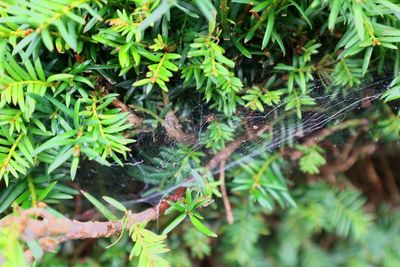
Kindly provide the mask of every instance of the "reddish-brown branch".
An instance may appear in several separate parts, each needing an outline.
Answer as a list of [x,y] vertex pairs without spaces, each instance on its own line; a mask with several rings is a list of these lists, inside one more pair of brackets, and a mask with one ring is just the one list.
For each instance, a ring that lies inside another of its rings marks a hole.
[[384,174],[385,174],[387,187],[389,191],[391,199],[393,203],[398,203],[400,193],[398,188],[396,184],[396,180],[391,168],[388,162],[385,157],[380,156],[378,159],[382,170]]
[[192,144],[195,142],[196,138],[193,134],[187,134],[183,131],[178,119],[173,111],[169,111],[166,115],[165,119],[162,124],[167,133],[168,137],[180,143],[188,145]]
[[[59,244],[69,240],[108,237],[121,233],[123,225],[120,221],[114,221],[100,222],[94,221],[82,222],[65,218],[58,218],[49,213],[44,207],[40,208],[33,208],[26,210],[21,210],[19,216],[11,216],[0,222],[0,228],[13,224],[19,225],[21,229],[20,239],[24,241],[37,240],[43,251],[53,251]],[[142,212],[134,214],[127,212],[128,220],[127,229],[131,225],[150,221],[155,219],[166,210],[170,206],[165,199],[156,207],[147,209]],[[178,189],[166,199],[174,202],[181,198],[185,191],[184,187]],[[31,262],[34,260],[31,250],[26,250],[25,255],[27,262]]]
[[348,157],[331,163],[324,166],[320,169],[320,176],[328,176],[347,171],[351,167],[353,166],[359,157],[371,155],[376,149],[376,145],[372,144],[366,144],[361,146],[353,148],[353,149]]
[[[303,145],[309,147],[314,145],[320,142],[329,136],[339,131],[352,127],[360,127],[362,128],[367,126],[369,122],[365,119],[356,119],[352,120],[345,121],[332,127],[323,129],[312,134],[304,140]],[[280,153],[284,156],[289,157],[292,161],[297,160],[301,158],[303,154],[301,151],[290,149],[285,149]],[[345,159],[349,157],[349,153],[353,146],[357,136],[351,139],[347,145],[344,149],[344,153]]]
[[341,154],[341,158],[345,158],[345,159],[349,157],[351,151],[354,146],[359,135],[359,132],[357,132],[357,133],[351,136],[347,142],[347,143],[342,150]]
[[329,128],[325,128],[308,137],[306,141],[303,144],[307,146],[311,146],[323,140],[327,137],[339,131],[352,127],[364,127],[368,125],[368,120],[364,119],[355,119],[353,120],[348,120],[341,123],[333,126]]
[[220,186],[222,197],[223,203],[225,208],[227,221],[229,224],[233,224],[234,220],[234,219],[231,206],[229,202],[229,201],[225,184],[225,161],[222,161],[220,165],[220,182],[221,182]]
[[383,193],[383,186],[380,178],[372,161],[370,158],[367,158],[365,162],[366,163],[365,165],[366,177],[373,185],[374,191],[376,194],[381,196]]
[[[180,143],[188,145],[194,143],[196,138],[193,134],[187,134],[183,131],[178,119],[173,111],[169,111],[166,115],[165,120],[162,121],[162,125],[166,131],[169,138],[175,140]],[[123,103],[123,102],[116,98],[113,102],[114,106],[121,109],[122,112],[128,112],[128,122],[133,125],[134,128],[140,128],[143,122],[143,118],[140,117],[134,113],[129,106]],[[105,93],[109,93],[106,90]]]
[[166,199],[162,200],[159,205],[155,206],[156,207],[149,208],[139,213],[133,214],[132,217],[133,218],[135,222],[143,222],[148,221],[155,220],[169,208],[170,206],[167,201],[175,202],[179,200],[184,194],[186,190],[186,187],[180,187],[175,191]]

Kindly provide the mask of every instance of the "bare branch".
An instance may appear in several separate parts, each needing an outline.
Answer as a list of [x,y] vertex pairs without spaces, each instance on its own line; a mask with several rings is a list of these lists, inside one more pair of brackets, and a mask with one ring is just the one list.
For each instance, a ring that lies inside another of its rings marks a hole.
[[234,220],[234,219],[231,206],[228,199],[226,187],[225,182],[225,161],[222,161],[220,165],[220,180],[221,182],[220,187],[223,201],[226,213],[227,222],[230,224],[233,224]]
[[188,145],[192,144],[195,142],[196,138],[193,134],[185,134],[180,124],[178,119],[173,111],[169,111],[166,115],[165,119],[162,124],[162,125],[166,131],[168,136],[172,139],[175,140],[180,143]]

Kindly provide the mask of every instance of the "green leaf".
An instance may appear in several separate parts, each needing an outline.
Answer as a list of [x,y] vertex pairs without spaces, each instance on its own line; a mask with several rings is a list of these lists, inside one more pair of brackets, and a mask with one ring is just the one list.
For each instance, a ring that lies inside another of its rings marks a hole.
[[75,157],[74,155],[72,162],[71,163],[70,175],[71,173],[71,179],[74,180],[76,175],[79,163],[79,157]]
[[272,34],[273,28],[274,30],[275,14],[275,10],[273,9],[271,9],[268,15],[267,26],[263,39],[261,49],[263,49],[267,46]]
[[178,211],[184,213],[185,211],[185,207],[182,205],[183,204],[178,202],[174,203],[176,202],[167,201],[167,202],[171,207],[172,208]]
[[56,74],[52,75],[47,78],[47,82],[50,83],[56,81],[70,80],[70,79],[74,77],[74,75],[70,74],[66,74],[66,73],[64,74]]
[[192,194],[190,189],[187,189],[186,192],[186,205],[190,206],[192,203]]
[[214,21],[217,13],[215,8],[213,4],[210,0],[195,0],[195,2],[197,6],[205,17],[206,17],[209,22]]
[[134,83],[133,82],[133,86],[135,86],[135,87],[144,85],[150,83],[150,79],[146,79],[148,78],[140,80],[139,80]]
[[31,33],[31,34],[21,40],[18,44],[14,49],[12,55],[16,55],[18,53],[23,49],[29,44],[33,42],[35,38],[36,38],[39,36],[35,33]]
[[28,246],[29,249],[31,250],[32,254],[36,260],[38,260],[42,258],[43,254],[44,254],[42,249],[38,241],[33,239],[34,240],[29,240],[26,242]]
[[75,51],[77,50],[77,42],[76,37],[72,31],[71,32],[67,32],[72,29],[68,26],[68,30],[67,29],[63,21],[61,20],[57,20],[53,23],[55,24],[60,34],[67,44]]
[[251,52],[243,45],[241,43],[236,37],[232,36],[231,35],[231,39],[233,43],[236,47],[242,54],[248,58],[252,58]]
[[47,28],[43,29],[43,30],[41,34],[42,40],[44,44],[49,51],[53,51],[54,49],[53,41]]
[[73,136],[77,133],[77,130],[71,130],[73,131],[66,132],[62,134],[56,136],[45,142],[37,148],[34,150],[33,155],[34,156],[45,150],[55,147],[57,147],[61,145],[71,144],[76,141],[74,140],[69,138]]
[[400,7],[397,1],[397,3],[392,3],[391,1],[387,0],[378,0],[375,2],[379,3],[384,6],[388,8],[388,10],[393,11],[393,13],[400,13]]
[[55,181],[51,183],[38,195],[38,199],[39,201],[43,201],[52,190],[57,183],[57,181]]
[[7,188],[6,191],[2,191],[2,195],[0,195],[0,213],[3,213],[6,209],[10,207],[10,206],[16,198],[22,194],[26,189],[26,184],[22,183],[18,183],[20,184],[9,185],[11,186]]
[[127,210],[123,204],[112,198],[105,196],[102,197],[102,198],[111,205],[117,209],[123,212],[126,212]]
[[197,13],[193,12],[187,8],[186,8],[183,6],[179,4],[179,3],[178,1],[175,5],[175,7],[179,8],[181,10],[189,16],[197,19],[199,18],[199,15]]
[[198,230],[204,234],[209,236],[212,237],[217,237],[217,235],[209,229],[203,224],[194,216],[189,216],[190,219],[192,223]]
[[289,0],[290,3],[295,6],[298,11],[300,12],[303,17],[303,19],[307,22],[311,29],[312,29],[312,24],[308,17],[305,13],[303,9],[294,1],[293,0]]
[[373,50],[373,47],[368,47],[366,51],[364,57],[362,69],[362,75],[364,76],[367,72],[369,65],[369,64]]
[[40,80],[45,81],[46,81],[45,75],[42,67],[41,62],[39,58],[37,58],[34,62],[35,69],[38,76]]
[[356,30],[360,40],[364,40],[364,33],[365,35],[363,19],[364,15],[362,9],[361,3],[356,2],[358,1],[353,1],[353,18]]
[[46,95],[46,97],[52,104],[65,113],[65,114],[71,118],[73,118],[73,111],[69,109],[66,105],[55,98],[49,95]]
[[82,190],[81,191],[81,192],[96,208],[102,213],[105,218],[111,221],[116,221],[118,220],[116,216],[112,214],[112,212],[104,205],[89,193]]
[[300,160],[300,167],[303,172],[311,174],[318,174],[319,172],[319,168],[325,164],[326,164],[325,158],[320,154],[325,151],[323,150],[317,146],[312,147],[308,147],[298,146],[298,149],[302,150],[304,153]]
[[53,171],[68,160],[72,156],[73,150],[74,149],[70,146],[65,147],[60,153],[54,160],[50,165],[48,169],[48,173],[50,173]]
[[284,56],[286,52],[286,49],[280,36],[273,30],[272,32],[272,36],[274,37],[277,42],[283,53]]
[[331,30],[333,30],[336,22],[339,11],[342,5],[342,0],[333,0],[333,2],[331,6],[331,11],[329,15],[328,24],[328,28]]
[[165,235],[169,233],[171,231],[185,219],[187,215],[185,214],[181,214],[171,222],[162,232],[163,235]]

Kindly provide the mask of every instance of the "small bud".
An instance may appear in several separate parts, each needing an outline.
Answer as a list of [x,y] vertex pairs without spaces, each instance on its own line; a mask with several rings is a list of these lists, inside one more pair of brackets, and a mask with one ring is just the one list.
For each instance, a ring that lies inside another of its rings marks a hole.
[[73,156],[75,157],[79,157],[80,155],[80,147],[77,143],[74,147],[73,152]]

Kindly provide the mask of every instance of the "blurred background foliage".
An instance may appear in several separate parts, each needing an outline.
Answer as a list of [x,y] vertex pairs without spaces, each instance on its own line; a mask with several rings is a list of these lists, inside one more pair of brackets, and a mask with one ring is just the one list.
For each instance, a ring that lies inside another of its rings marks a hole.
[[[145,227],[157,234],[150,234],[141,224],[110,247],[117,238],[66,242],[55,252],[38,256],[35,266],[200,266],[399,266],[400,254],[396,246],[400,241],[399,179],[400,93],[400,2],[395,0],[121,0],[4,0],[0,2],[0,212],[2,218],[13,214],[12,206],[27,209],[44,202],[55,215],[84,220],[99,220],[101,214],[87,212],[92,206],[83,200],[79,189],[91,192],[95,197],[110,196],[136,211],[155,204],[191,176],[194,180],[191,190],[164,215]],[[23,250],[34,247],[18,240],[18,228],[0,228],[0,257],[6,257],[5,266],[24,266]],[[147,256],[154,263],[147,265],[140,260],[144,255],[132,247],[146,234],[150,239],[141,241],[157,245],[163,253],[160,259],[156,253]],[[206,163],[222,152],[228,155],[226,168],[207,168]],[[229,211],[223,202],[228,198],[232,208],[233,224],[226,215]],[[227,154],[227,149],[236,142],[244,144]],[[88,197],[91,203],[99,207],[96,201]]]

